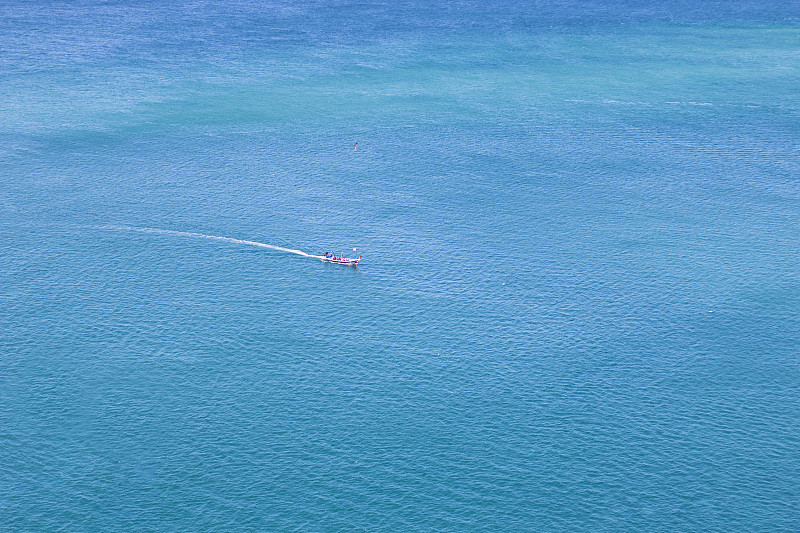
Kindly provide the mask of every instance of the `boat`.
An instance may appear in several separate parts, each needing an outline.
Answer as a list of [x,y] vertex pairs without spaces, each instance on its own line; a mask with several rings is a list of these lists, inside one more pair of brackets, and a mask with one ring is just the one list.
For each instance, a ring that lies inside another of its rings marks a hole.
[[360,254],[357,259],[344,257],[343,255],[337,256],[332,252],[326,252],[320,257],[322,261],[337,264],[352,266],[357,266],[360,261],[362,256]]

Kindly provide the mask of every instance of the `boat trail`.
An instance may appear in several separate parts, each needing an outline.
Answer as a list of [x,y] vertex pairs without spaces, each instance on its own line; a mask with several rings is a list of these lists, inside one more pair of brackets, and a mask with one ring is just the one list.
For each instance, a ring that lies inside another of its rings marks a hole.
[[237,239],[229,237],[209,235],[193,232],[186,232],[154,228],[127,226],[97,226],[98,229],[129,231],[186,237],[201,238],[264,248],[281,251],[307,257],[321,259],[323,256],[306,253],[300,250],[287,248],[269,244],[253,241]]

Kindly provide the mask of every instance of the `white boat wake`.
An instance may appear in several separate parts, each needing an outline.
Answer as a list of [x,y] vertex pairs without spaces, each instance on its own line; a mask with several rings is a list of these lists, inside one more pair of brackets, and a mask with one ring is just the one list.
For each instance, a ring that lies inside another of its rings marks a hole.
[[97,226],[97,229],[101,229],[130,231],[187,237],[201,238],[264,248],[286,252],[310,258],[323,259],[323,256],[319,255],[309,254],[300,250],[286,248],[274,245],[253,241],[244,240],[227,237],[210,235],[192,232],[185,232],[170,230],[151,228],[128,226]]

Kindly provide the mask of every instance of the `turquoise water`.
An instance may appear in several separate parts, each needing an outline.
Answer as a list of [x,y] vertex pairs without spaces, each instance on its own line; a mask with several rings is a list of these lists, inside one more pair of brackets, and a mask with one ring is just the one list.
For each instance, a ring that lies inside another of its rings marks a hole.
[[[25,531],[798,531],[800,527],[800,28],[799,3],[705,2],[299,2],[21,2],[0,4],[0,530]],[[327,264],[303,255],[331,250],[364,257],[358,269]]]

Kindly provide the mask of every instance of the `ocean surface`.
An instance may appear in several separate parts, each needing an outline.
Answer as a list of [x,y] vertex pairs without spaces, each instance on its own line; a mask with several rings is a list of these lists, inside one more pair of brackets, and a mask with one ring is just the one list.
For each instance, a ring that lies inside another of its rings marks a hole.
[[[0,530],[12,532],[365,531],[765,531],[800,531],[800,1],[391,1],[4,1],[0,5]],[[358,268],[327,264],[308,256],[331,250],[363,260]]]

